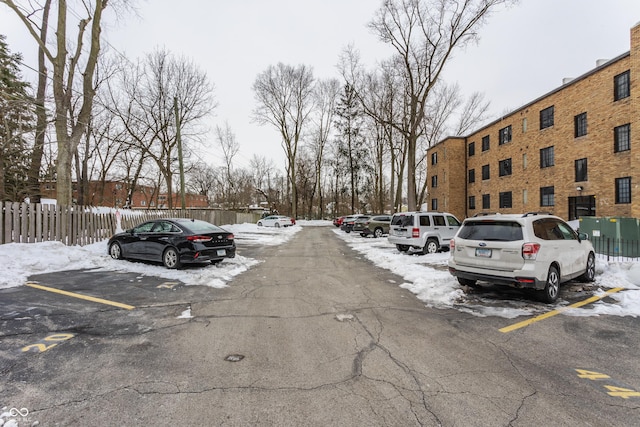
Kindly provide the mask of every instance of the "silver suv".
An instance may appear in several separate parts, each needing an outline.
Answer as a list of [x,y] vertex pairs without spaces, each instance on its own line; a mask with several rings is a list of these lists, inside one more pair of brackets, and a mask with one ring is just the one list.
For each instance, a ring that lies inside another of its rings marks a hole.
[[454,237],[460,226],[460,221],[453,215],[449,213],[435,212],[404,212],[394,214],[391,221],[388,239],[390,243],[395,244],[399,252],[407,252],[410,248],[421,251],[425,254],[434,253],[443,249],[448,249],[450,240]]
[[584,233],[578,233],[568,224],[560,218],[549,214],[529,213],[522,215],[490,215],[465,219],[456,237],[450,243],[451,252],[448,264],[450,273],[455,276],[461,285],[476,286],[477,280],[520,288],[528,288],[541,291],[544,300],[549,303],[556,302],[560,284],[577,277],[584,281],[593,281],[595,276],[595,258],[593,246]]

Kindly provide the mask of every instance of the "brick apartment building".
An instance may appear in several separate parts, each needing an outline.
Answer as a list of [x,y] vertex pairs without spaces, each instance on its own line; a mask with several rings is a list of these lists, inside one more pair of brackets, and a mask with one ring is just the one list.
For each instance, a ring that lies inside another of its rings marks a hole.
[[570,220],[585,216],[611,216],[640,218],[640,146],[638,138],[640,129],[640,23],[630,30],[630,51],[604,63],[598,63],[596,68],[577,78],[567,81],[563,85],[465,137],[448,137],[428,150],[428,201],[430,209],[451,212],[461,219],[483,212],[515,213],[544,210]]
[[[121,181],[91,181],[89,184],[89,190],[85,197],[85,204],[93,206],[114,207],[122,208],[126,205],[128,194],[128,184]],[[138,185],[135,190],[129,207],[140,209],[165,209],[169,207],[169,195],[166,193],[159,193],[157,189],[152,187]],[[187,208],[205,208],[209,207],[209,202],[208,197],[204,195],[186,193],[185,198]],[[43,198],[56,199],[56,186],[54,182],[46,182],[41,185],[41,191]],[[182,204],[179,192],[171,195],[174,208],[180,208]],[[73,197],[75,201],[78,197],[77,184],[73,183]]]

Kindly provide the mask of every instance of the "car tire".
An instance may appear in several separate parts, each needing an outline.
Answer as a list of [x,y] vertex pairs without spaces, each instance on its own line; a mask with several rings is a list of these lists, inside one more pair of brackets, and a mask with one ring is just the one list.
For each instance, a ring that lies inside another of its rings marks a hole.
[[457,279],[460,285],[474,288],[478,288],[477,282],[476,280],[461,278],[459,278]]
[[276,222],[275,225],[276,228],[280,228],[280,223]]
[[579,278],[580,281],[585,282],[593,282],[595,278],[595,257],[593,253],[590,253],[587,260],[587,265],[584,273]]
[[122,254],[122,250],[121,246],[118,242],[114,242],[110,245],[109,250],[109,254],[113,259],[120,260],[124,258]]
[[407,245],[403,245],[397,244],[396,247],[399,252],[407,252],[409,250],[409,246]]
[[559,294],[560,280],[560,276],[558,270],[555,266],[550,266],[545,287],[542,292],[542,296],[545,303],[554,303],[557,299]]
[[166,268],[171,269],[176,269],[180,268],[180,259],[178,251],[172,247],[168,247],[164,252],[162,258],[163,264]]
[[426,243],[423,249],[423,253],[426,254],[432,254],[437,252],[439,247],[437,240],[434,238],[428,238]]
[[259,226],[263,226],[263,224],[260,220],[257,224]]
[[382,228],[379,228],[379,227],[375,229],[373,234],[374,238],[378,238],[383,236],[384,233],[383,232]]

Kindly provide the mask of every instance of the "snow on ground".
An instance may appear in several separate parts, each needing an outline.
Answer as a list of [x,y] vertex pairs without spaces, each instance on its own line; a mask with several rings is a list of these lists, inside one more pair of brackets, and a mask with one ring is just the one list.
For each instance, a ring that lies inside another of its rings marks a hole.
[[[453,276],[448,273],[447,264],[449,256],[448,252],[425,255],[401,253],[384,237],[380,239],[362,238],[356,233],[346,233],[336,228],[334,233],[347,242],[350,247],[378,266],[391,271],[406,280],[399,286],[409,290],[428,306],[440,308],[454,308],[479,316],[496,316],[510,318],[530,315],[549,310],[549,306],[524,297],[520,300],[481,297],[469,298]],[[602,295],[607,289],[621,287],[625,290],[609,295],[616,303],[609,303],[601,301],[578,308],[567,308],[562,314],[576,316],[591,316],[603,314],[622,316],[640,316],[640,261],[618,262],[608,262],[598,258],[596,269],[596,295]],[[559,300],[555,307],[563,307],[569,303]]]
[[[181,281],[188,285],[202,285],[218,288],[231,285],[234,277],[261,262],[242,255],[242,245],[283,245],[305,226],[327,226],[353,249],[374,264],[391,271],[404,279],[397,285],[412,292],[429,307],[453,308],[479,316],[496,316],[511,318],[530,315],[549,310],[549,306],[527,299],[487,298],[477,294],[471,298],[447,271],[448,252],[426,255],[413,255],[399,252],[385,239],[363,238],[355,233],[347,234],[332,226],[331,221],[307,221],[299,220],[296,226],[285,228],[260,227],[250,223],[222,226],[235,234],[239,254],[234,259],[227,259],[215,266],[170,270],[162,266],[145,263],[114,260],[108,256],[106,241],[82,247],[76,246],[69,247],[57,242],[0,245],[0,257],[5,260],[3,273],[0,277],[0,289],[24,285],[30,275],[66,270],[91,269],[103,271],[127,272]],[[596,294],[602,294],[609,288],[622,287],[624,291],[611,294],[607,302],[600,301],[583,307],[566,309],[562,314],[576,316],[590,316],[603,314],[621,316],[640,316],[640,262],[635,261],[607,263],[604,259],[597,259]],[[555,307],[562,307],[569,304],[565,301],[559,301]]]

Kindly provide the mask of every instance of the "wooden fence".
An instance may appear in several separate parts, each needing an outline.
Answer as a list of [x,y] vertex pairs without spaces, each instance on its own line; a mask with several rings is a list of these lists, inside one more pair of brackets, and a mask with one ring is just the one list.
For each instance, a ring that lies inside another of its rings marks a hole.
[[92,207],[82,206],[63,206],[43,204],[33,204],[5,202],[0,213],[0,244],[11,243],[31,243],[47,241],[60,241],[67,245],[86,245],[107,239],[115,233],[119,222],[122,229],[127,229],[147,220],[163,217],[167,218],[176,217],[200,219],[219,225],[242,223],[247,222],[254,223],[258,221],[260,215],[249,213],[242,213],[209,209],[169,210],[158,210],[154,211],[144,210],[110,210],[106,211]]

